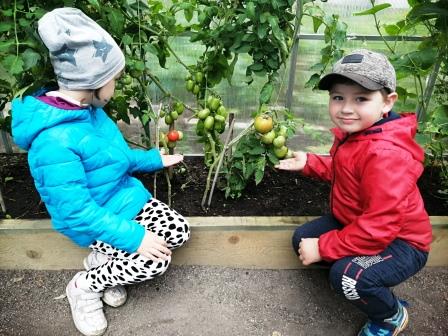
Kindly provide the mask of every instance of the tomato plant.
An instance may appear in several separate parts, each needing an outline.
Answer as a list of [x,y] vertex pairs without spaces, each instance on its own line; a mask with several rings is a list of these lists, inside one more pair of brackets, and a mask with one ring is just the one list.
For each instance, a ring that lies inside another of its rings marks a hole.
[[[182,1],[174,0],[168,3],[163,1],[123,0],[78,0],[69,2],[80,9],[106,29],[118,42],[126,57],[125,74],[118,80],[114,98],[106,107],[106,111],[114,120],[129,123],[131,116],[139,120],[144,130],[143,145],[135,144],[146,148],[152,147],[150,125],[153,120],[159,126],[159,118],[168,126],[168,130],[160,133],[159,143],[171,152],[181,136],[176,140],[173,132],[176,122],[186,109],[191,111],[196,118],[196,132],[204,146],[204,158],[211,172],[215,169],[224,147],[221,136],[225,131],[229,112],[222,98],[214,88],[224,79],[231,83],[236,63],[241,55],[249,56],[250,61],[246,69],[246,83],[251,84],[255,75],[266,79],[259,96],[260,105],[269,103],[273,95],[275,86],[278,82],[278,71],[285,63],[289,54],[288,46],[295,35],[293,0],[239,1]],[[25,0],[15,0],[12,6],[3,8],[0,12],[2,23],[0,31],[0,106],[4,106],[12,97],[32,92],[41,87],[55,84],[48,52],[35,33],[34,28],[36,22],[45,12],[68,4],[67,0],[55,0],[45,4],[34,4]],[[154,73],[149,58],[156,56],[161,68],[166,68],[168,58],[172,57],[186,70],[185,89],[196,98],[196,106],[188,106],[169,91]],[[191,42],[205,46],[202,55],[188,66],[170,46],[170,38],[187,31],[191,32]],[[154,111],[155,103],[149,93],[155,88],[159,91],[158,101],[163,107],[161,111]],[[9,115],[0,122],[3,128],[8,129]]]
[[[282,108],[264,111],[263,114],[255,117],[254,123],[236,144],[234,154],[228,158],[224,169],[226,178],[226,183],[224,189],[227,197],[238,198],[250,180],[253,178],[256,184],[260,183],[264,175],[265,165],[273,166],[289,154],[293,155],[286,145],[287,136],[292,136],[298,126],[303,126],[303,121],[294,117],[287,109]],[[265,133],[260,133],[255,124],[255,120],[269,121],[269,127],[261,128],[262,132],[271,129]],[[273,143],[277,139],[277,146]]]

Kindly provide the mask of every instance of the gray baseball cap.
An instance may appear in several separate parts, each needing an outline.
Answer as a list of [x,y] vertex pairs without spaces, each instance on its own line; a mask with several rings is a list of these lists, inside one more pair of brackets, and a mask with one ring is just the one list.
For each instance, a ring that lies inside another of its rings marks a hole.
[[349,79],[369,90],[379,90],[385,88],[393,92],[396,90],[396,74],[394,68],[385,55],[365,49],[358,49],[345,56],[334,64],[332,72],[324,76],[320,81],[317,87],[322,90],[329,90],[331,87],[336,77],[344,77]]

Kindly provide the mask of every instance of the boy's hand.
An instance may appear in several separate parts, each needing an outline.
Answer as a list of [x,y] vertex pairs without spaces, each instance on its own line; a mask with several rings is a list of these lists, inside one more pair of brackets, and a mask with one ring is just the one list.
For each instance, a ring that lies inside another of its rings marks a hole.
[[299,254],[299,258],[305,266],[317,262],[321,261],[322,259],[319,252],[319,244],[318,246],[319,239],[317,238],[303,238],[300,243],[299,246],[298,252]]
[[166,241],[162,238],[151,232],[147,231],[138,249],[137,248],[137,253],[143,256],[156,262],[160,262],[160,259],[164,260],[168,260],[172,250],[168,250]]
[[163,165],[164,167],[168,167],[179,163],[182,161],[183,161],[183,155],[179,154],[170,155],[166,155],[161,153],[162,155],[161,154]]
[[281,160],[280,159],[279,163],[274,167],[282,170],[293,171],[300,171],[305,167],[307,160],[307,155],[304,151],[293,152],[293,158]]

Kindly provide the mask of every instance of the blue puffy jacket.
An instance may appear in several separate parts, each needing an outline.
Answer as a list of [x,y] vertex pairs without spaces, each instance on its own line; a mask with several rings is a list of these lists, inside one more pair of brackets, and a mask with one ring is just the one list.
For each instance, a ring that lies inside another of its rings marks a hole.
[[150,172],[162,169],[163,165],[159,151],[154,149],[148,151],[129,148],[116,125],[101,108],[89,108],[78,110],[65,110],[47,104],[31,96],[22,99],[15,99],[12,103],[12,132],[15,143],[23,149],[28,151],[28,162],[37,189],[51,216],[53,227],[80,245],[87,246],[96,240],[103,241],[115,247],[132,253],[137,250],[145,233],[144,228],[132,220],[144,205],[152,196],[139,180],[129,175],[136,171]]

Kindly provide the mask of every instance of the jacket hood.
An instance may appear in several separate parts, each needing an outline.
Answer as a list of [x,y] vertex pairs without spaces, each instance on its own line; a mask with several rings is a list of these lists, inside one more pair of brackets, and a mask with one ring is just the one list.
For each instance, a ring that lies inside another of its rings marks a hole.
[[414,140],[417,130],[417,116],[413,113],[406,113],[398,114],[394,112],[390,112],[388,117],[380,121],[369,128],[359,132],[352,134],[347,137],[347,134],[336,128],[332,129],[332,131],[339,141],[351,141],[377,140],[388,141],[401,148],[411,153],[414,159],[423,162],[424,158],[424,152],[419,144]]
[[31,145],[34,140],[41,132],[45,130],[66,122],[88,120],[90,117],[90,109],[70,110],[64,110],[47,104],[32,96],[27,96],[22,99],[17,98],[12,101],[12,133],[14,142],[21,148],[28,151]]

